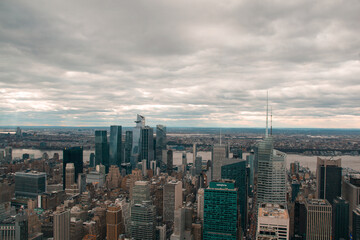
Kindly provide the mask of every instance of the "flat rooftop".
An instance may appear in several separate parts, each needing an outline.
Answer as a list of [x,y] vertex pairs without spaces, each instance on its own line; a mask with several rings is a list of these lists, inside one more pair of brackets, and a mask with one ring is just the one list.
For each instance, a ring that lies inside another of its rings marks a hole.
[[282,206],[275,204],[265,204],[260,207],[259,206],[258,214],[259,212],[259,217],[267,217],[281,219],[288,219],[289,217],[287,209],[286,209]]
[[325,199],[307,199],[307,203],[311,205],[320,205],[318,206],[330,205],[330,203]]

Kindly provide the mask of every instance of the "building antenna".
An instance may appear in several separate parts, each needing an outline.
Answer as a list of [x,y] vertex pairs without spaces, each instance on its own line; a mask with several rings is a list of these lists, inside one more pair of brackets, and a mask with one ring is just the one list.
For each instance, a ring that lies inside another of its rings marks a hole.
[[220,147],[222,142],[221,135],[221,127],[220,129]]
[[271,112],[270,119],[270,134],[272,137],[272,106],[270,106],[271,109],[270,114]]
[[266,107],[266,124],[265,137],[268,137],[268,90],[267,92]]

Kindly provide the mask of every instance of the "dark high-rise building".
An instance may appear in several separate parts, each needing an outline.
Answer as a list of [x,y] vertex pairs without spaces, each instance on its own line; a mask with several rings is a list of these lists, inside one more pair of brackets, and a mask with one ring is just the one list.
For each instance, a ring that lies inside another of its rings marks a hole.
[[44,193],[46,190],[46,173],[34,172],[16,172],[15,175],[15,196],[18,197],[33,198],[37,198],[38,195]]
[[156,128],[156,160],[158,163],[162,161],[162,151],[166,149],[167,140],[166,137],[166,127],[162,125],[157,125]]
[[246,230],[247,216],[247,179],[246,166],[246,162],[245,160],[235,159],[229,159],[227,160],[226,161],[226,165],[221,166],[221,178],[223,179],[227,179],[234,180],[235,182],[235,186],[238,190],[238,198],[240,210],[241,218],[241,226],[243,230]]
[[295,201],[300,190],[300,184],[299,182],[294,180],[291,185],[291,201],[293,202]]
[[96,166],[95,163],[95,154],[94,153],[90,153],[89,160],[89,166],[91,167],[95,167]]
[[359,206],[353,210],[352,215],[352,239],[356,240],[360,240],[360,206]]
[[107,139],[107,131],[103,130],[96,130],[95,133],[95,164],[97,165],[101,164],[105,166],[106,168],[106,172],[108,172],[109,166],[109,147]]
[[218,182],[210,182],[210,186],[205,189],[204,196],[204,214],[203,235],[203,239],[221,239],[225,240],[230,239],[232,240],[239,239],[239,228],[238,224],[239,216],[239,212],[237,207],[238,199],[238,195],[237,190],[235,187],[235,181],[220,181]]
[[295,202],[294,211],[294,235],[297,237],[294,239],[307,239],[305,238],[306,234],[306,226],[307,214],[306,210],[305,203],[301,201],[297,201]]
[[122,162],[122,127],[120,126],[111,126],[110,129],[110,133],[109,152],[109,166],[114,165],[120,167],[120,166]]
[[352,222],[353,218],[352,214],[353,210],[357,208],[357,207],[360,203],[360,175],[356,174],[350,176],[350,179],[344,179],[342,186],[342,196],[345,200],[349,202],[349,231],[352,232]]
[[201,156],[197,156],[195,159],[195,171],[196,175],[199,175],[202,171],[202,158]]
[[349,237],[349,203],[341,197],[338,197],[334,199],[333,204],[333,232],[334,240],[348,239]]
[[131,157],[132,146],[133,138],[133,132],[131,131],[126,131],[125,138],[125,163],[130,163]]
[[63,151],[63,189],[65,189],[66,182],[65,184],[66,176],[66,167],[67,163],[74,163],[75,169],[75,182],[77,182],[78,175],[79,173],[83,173],[83,148],[81,147],[74,147],[70,148],[65,148]]
[[173,168],[173,152],[172,150],[168,150],[167,153],[167,172],[170,176],[172,174]]
[[140,151],[141,160],[146,160],[146,165],[147,169],[150,169],[150,161],[154,160],[153,140],[153,130],[151,127],[147,126],[145,126],[145,127],[141,129],[141,153]]
[[327,199],[331,205],[337,196],[341,196],[341,186],[342,176],[341,159],[334,160],[332,159],[322,159],[318,157],[317,160],[317,170],[316,174],[317,182],[317,199]]

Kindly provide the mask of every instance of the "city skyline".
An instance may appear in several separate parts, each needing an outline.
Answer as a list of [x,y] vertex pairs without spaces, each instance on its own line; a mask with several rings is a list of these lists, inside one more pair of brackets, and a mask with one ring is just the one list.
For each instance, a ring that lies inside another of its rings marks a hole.
[[78,1],[67,4],[57,1],[5,1],[0,2],[0,112],[0,126],[108,126],[114,124],[131,127],[137,113],[146,116],[149,125],[163,124],[169,127],[264,127],[266,91],[273,110],[273,124],[275,128],[319,128],[360,128],[359,85],[360,61],[360,39],[357,26],[360,21],[360,2],[352,0],[346,2],[332,1],[224,1],[183,1],[179,2],[157,1],[115,2]]

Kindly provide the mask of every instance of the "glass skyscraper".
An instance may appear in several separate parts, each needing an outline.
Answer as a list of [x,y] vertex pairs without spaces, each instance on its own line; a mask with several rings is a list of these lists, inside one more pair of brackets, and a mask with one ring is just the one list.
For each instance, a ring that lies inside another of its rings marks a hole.
[[158,163],[162,161],[162,151],[166,149],[167,140],[166,137],[166,127],[162,125],[157,125],[156,128],[156,150],[155,154],[156,156],[156,160]]
[[234,240],[238,239],[239,235],[239,228],[238,224],[239,212],[237,207],[238,199],[238,193],[235,187],[235,181],[221,181],[217,182],[210,182],[210,186],[204,190],[204,220],[203,239],[210,240],[216,239],[220,240],[225,240],[229,239]]
[[97,165],[101,164],[105,166],[106,168],[106,172],[108,172],[109,166],[109,145],[107,139],[107,131],[103,130],[96,130],[95,133],[95,164]]
[[125,154],[125,163],[130,163],[131,159],[132,144],[133,140],[133,132],[131,131],[126,131],[125,136],[125,148],[124,146]]
[[146,165],[147,169],[150,169],[150,161],[154,160],[154,156],[153,139],[153,130],[151,127],[147,126],[141,129],[141,149],[140,154],[141,160],[146,160]]
[[66,169],[66,164],[69,163],[74,163],[75,169],[75,182],[77,182],[78,175],[79,173],[83,173],[83,148],[81,147],[72,147],[70,148],[65,148],[63,151],[63,189],[65,189]]
[[222,166],[221,169],[221,178],[223,179],[227,179],[234,180],[235,182],[235,186],[238,190],[238,196],[241,218],[241,226],[243,230],[246,230],[247,220],[247,181],[246,166],[246,162],[245,160],[233,159],[229,159],[225,162],[228,164]]
[[257,147],[258,172],[257,189],[257,203],[271,203],[286,204],[286,164],[285,160],[286,158],[286,154],[274,149],[273,146],[273,138],[270,136],[266,136],[264,140],[259,143]]
[[316,175],[317,183],[317,198],[322,199],[327,199],[331,205],[337,196],[341,196],[342,172],[341,159],[333,160],[335,159],[324,159],[317,157],[317,168]]
[[15,193],[16,197],[35,198],[40,194],[45,192],[46,190],[46,173],[36,172],[16,172],[15,175]]
[[122,162],[122,127],[120,126],[111,126],[110,129],[110,134],[109,153],[109,166],[114,165],[120,167]]
[[[141,145],[140,147],[141,141],[141,129],[145,127],[145,117],[138,114],[137,116],[137,120],[135,121],[136,125],[137,126],[133,128],[133,133],[132,152],[132,156],[137,157],[140,155],[140,151]],[[136,160],[138,160],[137,158]]]

